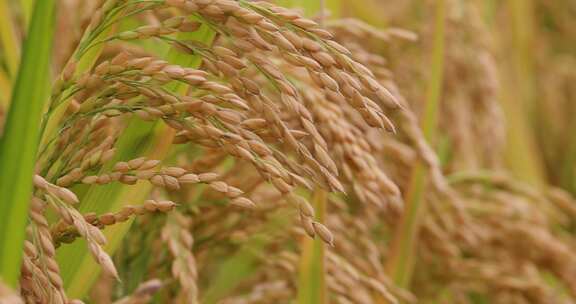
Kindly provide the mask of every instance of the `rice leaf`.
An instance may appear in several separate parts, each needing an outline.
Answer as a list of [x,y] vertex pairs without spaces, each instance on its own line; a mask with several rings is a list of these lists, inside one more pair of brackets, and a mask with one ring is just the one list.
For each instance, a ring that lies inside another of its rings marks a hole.
[[34,15],[24,47],[23,58],[15,85],[10,109],[7,117],[4,134],[0,143],[0,167],[2,171],[0,175],[0,212],[4,220],[0,221],[0,275],[11,286],[15,286],[18,278],[27,218],[28,205],[31,197],[32,179],[38,144],[40,119],[44,103],[48,99],[49,71],[54,21],[54,0],[37,1],[34,10]]
[[7,0],[0,0],[0,39],[1,49],[4,54],[6,60],[6,64],[8,68],[8,72],[10,79],[15,79],[20,58],[20,46],[17,37]]

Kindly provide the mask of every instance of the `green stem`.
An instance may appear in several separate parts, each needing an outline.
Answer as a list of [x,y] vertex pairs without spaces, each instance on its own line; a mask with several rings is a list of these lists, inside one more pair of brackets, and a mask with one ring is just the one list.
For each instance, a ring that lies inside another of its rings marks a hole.
[[[301,245],[302,251],[300,261],[298,292],[298,304],[322,304],[327,303],[326,275],[325,272],[325,252],[324,243],[318,238],[312,239],[305,235]],[[316,221],[322,223],[325,219],[326,208],[327,204],[328,194],[325,190],[320,189],[316,189],[313,195],[313,205],[316,212]]]
[[[328,295],[326,283],[325,252],[325,245],[319,238],[313,239],[305,236],[301,244],[302,252],[300,258],[298,289],[298,304],[321,304],[328,303]],[[340,0],[297,1],[293,0],[289,2],[290,6],[298,6],[304,8],[306,15],[320,14],[323,18],[319,21],[323,23],[327,9],[332,13],[332,17],[337,17],[340,13]],[[328,193],[324,190],[318,188],[314,191],[312,200],[313,206],[316,212],[316,221],[324,224],[328,198]]]
[[511,45],[503,43],[506,48],[503,52],[507,59],[507,70],[503,77],[505,84],[502,89],[503,95],[501,101],[507,125],[507,140],[505,154],[507,165],[514,176],[536,186],[541,186],[545,179],[544,168],[541,157],[532,128],[537,116],[536,112],[535,86],[532,49],[534,45],[531,1],[521,0],[515,0],[507,2],[511,16],[509,25],[511,29],[510,35],[503,38],[511,41]]
[[[411,174],[410,183],[405,196],[406,207],[393,240],[390,256],[387,265],[387,271],[398,286],[407,287],[410,283],[414,265],[414,256],[418,233],[425,208],[423,197],[426,188],[428,169],[421,161],[416,163]],[[446,0],[438,0],[436,4],[434,40],[432,54],[431,78],[427,92],[426,102],[422,126],[424,137],[429,143],[433,143],[436,137],[438,116],[444,78],[443,73],[444,66],[445,44]]]

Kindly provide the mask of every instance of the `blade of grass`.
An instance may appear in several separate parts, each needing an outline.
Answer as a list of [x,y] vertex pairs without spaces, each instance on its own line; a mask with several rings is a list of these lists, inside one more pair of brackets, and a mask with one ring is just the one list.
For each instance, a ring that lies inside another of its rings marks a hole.
[[2,46],[2,50],[6,59],[6,64],[8,68],[9,79],[15,79],[20,59],[20,46],[16,37],[16,33],[7,1],[8,0],[0,0],[0,42]]
[[[327,294],[325,272],[325,252],[324,243],[318,238],[312,239],[307,236],[304,236],[301,243],[302,252],[300,260],[298,291],[298,304],[320,304],[327,303]],[[324,222],[328,196],[327,192],[321,189],[318,189],[314,192],[312,201],[316,212],[316,221],[320,222]]]
[[[419,162],[414,165],[405,199],[406,203],[405,210],[392,242],[390,256],[386,266],[389,275],[399,287],[407,287],[410,282],[414,264],[414,254],[421,220],[425,207],[423,200],[423,195],[426,188],[428,170],[423,163]],[[444,59],[446,15],[446,0],[440,0],[436,2],[434,40],[432,54],[431,76],[427,93],[424,115],[422,122],[423,133],[426,140],[432,144],[436,136],[439,105],[442,94]]]
[[[173,131],[160,123],[147,123],[137,119],[132,119],[128,127],[123,133],[117,145],[117,154],[112,162],[130,159],[141,156],[163,160],[168,154],[172,139],[174,135]],[[86,293],[99,274],[100,268],[89,255],[83,243],[79,242],[62,248],[58,253],[58,259],[62,264],[62,274],[68,294],[73,297],[82,298]],[[114,210],[119,210],[123,205],[128,203],[133,204],[143,202],[152,188],[148,183],[140,183],[134,186],[128,187],[116,184],[105,187],[91,187],[85,196],[81,198],[82,204],[80,208],[81,212],[93,212],[102,213]],[[105,230],[105,234],[108,239],[108,243],[105,247],[106,251],[112,254],[120,245],[132,222],[128,221]],[[172,49],[166,57],[169,62],[191,67],[199,67],[202,58],[184,54]],[[205,43],[211,43],[214,37],[214,32],[204,25],[200,30],[180,37],[182,39],[199,41]],[[175,85],[168,88],[183,94],[187,87],[182,85]]]
[[49,69],[54,21],[54,0],[45,0],[37,2],[34,11],[34,17],[24,47],[23,59],[13,92],[12,103],[7,117],[4,135],[0,143],[0,167],[2,171],[0,175],[0,213],[4,219],[0,223],[0,275],[10,286],[14,287],[18,281],[19,271],[27,217],[28,206],[32,193],[32,179],[38,145],[40,120],[44,103],[48,99],[49,77]]

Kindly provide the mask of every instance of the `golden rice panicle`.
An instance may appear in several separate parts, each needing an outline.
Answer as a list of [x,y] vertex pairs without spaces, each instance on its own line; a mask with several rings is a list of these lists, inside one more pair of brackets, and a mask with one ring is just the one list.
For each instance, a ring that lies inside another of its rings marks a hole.
[[[55,258],[56,250],[51,235],[48,221],[45,216],[46,207],[47,203],[36,197],[33,197],[30,207],[30,215],[31,223],[29,229],[29,239],[26,246],[36,246],[36,250],[37,256],[29,256],[42,272],[49,281],[49,285],[44,285],[45,294],[36,294],[37,297],[41,295],[45,298],[38,298],[38,300],[48,300],[55,303],[64,303],[68,302],[64,287],[63,281],[60,275],[60,270]],[[34,276],[30,279],[34,281]]]
[[78,210],[71,206],[55,195],[48,194],[46,197],[48,204],[62,219],[66,223],[74,226],[79,235],[86,239],[88,248],[96,262],[101,265],[104,271],[109,275],[117,279],[118,279],[118,274],[110,256],[103,250],[102,246],[106,244],[106,238],[99,228],[87,222],[83,215]]
[[[90,252],[109,275],[118,277],[111,258],[102,248],[106,240],[101,230],[143,214],[170,212],[160,219],[160,239],[167,247],[170,275],[178,285],[175,301],[198,303],[203,278],[200,271],[212,271],[214,260],[222,261],[216,253],[241,245],[270,221],[270,215],[284,210],[287,200],[292,206],[290,215],[297,215],[306,234],[333,246],[337,238],[337,250],[326,250],[326,284],[337,303],[370,303],[376,297],[390,303],[415,301],[390,283],[383,269],[390,250],[380,236],[387,238],[397,221],[402,205],[401,189],[409,191],[407,174],[417,161],[425,164],[430,185],[423,199],[431,205],[418,236],[422,250],[418,265],[445,270],[447,289],[456,293],[469,287],[461,282],[485,285],[501,299],[526,299],[530,296],[541,301],[551,294],[536,274],[542,270],[555,274],[572,287],[572,269],[561,267],[561,260],[573,260],[570,250],[546,227],[550,211],[529,206],[509,188],[496,194],[471,193],[448,182],[436,154],[423,135],[415,115],[401,96],[385,59],[366,50],[361,42],[366,38],[414,40],[412,33],[398,29],[380,31],[361,23],[348,21],[333,34],[295,12],[264,2],[220,0],[171,0],[163,1],[105,1],[93,14],[88,34],[110,21],[105,13],[122,7],[138,10],[138,26],[112,34],[95,68],[79,72],[74,56],[65,67],[53,95],[53,105],[61,102],[68,107],[57,133],[41,159],[35,182],[37,200],[32,203],[30,241],[26,242],[22,294],[32,302],[66,301],[57,265],[53,265],[54,246],[81,236],[87,240]],[[265,269],[237,289],[248,290],[245,298],[230,297],[228,304],[287,300],[295,296],[294,279],[298,261],[293,237],[303,229],[289,227],[280,231],[260,257]],[[115,146],[130,119],[164,123],[176,135],[173,141],[187,158],[183,164],[165,166],[158,160],[135,156],[110,164],[116,153]],[[125,205],[119,210],[82,214],[75,206],[82,203],[81,187],[130,186],[140,182],[154,186],[154,193],[140,205]],[[178,50],[202,59],[203,65],[195,70],[146,53],[140,42],[146,39],[168,44]],[[351,194],[345,200],[335,195],[329,199],[331,211],[323,223],[315,221],[315,209],[299,194],[318,187]],[[203,22],[219,34],[212,46],[176,38],[179,33],[197,32]],[[136,303],[148,300],[163,284],[151,280],[117,303]],[[527,240],[534,249],[534,256],[527,256],[505,242],[511,237]],[[492,133],[485,120],[477,121],[482,130],[450,136],[470,139]],[[249,215],[217,206],[222,198],[239,207],[252,209]],[[43,208],[47,203],[61,220],[52,226],[46,221]],[[471,92],[459,87],[449,88],[456,95],[471,95],[488,84],[475,84]],[[167,90],[172,84],[186,84],[191,89],[185,94]],[[448,109],[471,117],[471,107]],[[185,203],[177,210],[174,202],[157,198],[163,195]],[[90,43],[80,43],[79,55],[91,47]],[[492,114],[492,99],[481,101]],[[441,278],[437,272],[423,270],[422,274]],[[356,35],[356,44],[339,43]],[[453,56],[464,64],[468,56]],[[494,219],[509,221],[510,225],[501,225]],[[489,73],[479,66],[469,70]],[[501,261],[490,255],[492,249]]]
[[171,275],[178,280],[180,289],[179,293],[176,297],[187,303],[197,303],[199,294],[197,283],[198,275],[196,265],[196,261],[191,249],[194,245],[194,239],[189,230],[192,224],[192,219],[178,212],[174,212],[169,215],[166,223],[162,230],[161,236],[163,242],[167,244],[170,252],[173,258],[171,262]]
[[[104,186],[116,182],[129,186],[143,180],[172,193],[185,191],[193,185],[203,183],[208,185],[207,197],[230,199],[231,204],[248,208],[256,206],[241,190],[231,185],[210,170],[193,171],[183,167],[161,167],[159,161],[140,157],[108,165],[115,153],[115,144],[125,127],[125,120],[132,116],[147,121],[162,121],[177,133],[174,143],[193,143],[205,150],[213,149],[252,165],[260,176],[253,197],[279,198],[267,192],[264,182],[268,182],[284,197],[293,198],[295,187],[313,188],[315,184],[332,191],[345,192],[344,184],[337,178],[349,157],[358,158],[357,172],[374,164],[371,160],[359,160],[371,152],[365,141],[351,142],[354,150],[336,161],[329,147],[339,130],[326,131],[318,127],[329,107],[347,106],[350,112],[332,117],[331,121],[346,120],[354,114],[367,126],[355,129],[356,121],[340,126],[351,130],[347,137],[358,136],[370,126],[396,132],[390,116],[399,108],[397,97],[378,82],[372,72],[352,58],[350,52],[332,39],[332,35],[312,21],[272,5],[219,0],[215,1],[167,1],[157,7],[177,7],[183,15],[160,19],[155,23],[114,34],[110,39],[123,45],[135,40],[154,39],[169,43],[183,51],[203,57],[204,69],[193,69],[169,63],[160,58],[133,55],[129,52],[120,52],[111,58],[100,60],[96,68],[80,73],[73,58],[66,66],[52,100],[54,105],[64,100],[64,92],[72,92],[59,134],[42,158],[42,166],[35,180],[36,189],[62,220],[51,232],[55,243],[78,236],[85,238],[92,255],[110,276],[118,277],[111,258],[102,248],[106,240],[100,229],[126,220],[133,216],[157,211],[166,212],[176,207],[171,201],[147,200],[140,206],[127,205],[119,211],[100,214],[82,214],[72,205],[80,203],[72,187],[79,184]],[[172,275],[179,280],[181,297],[187,301],[196,301],[198,276],[194,259],[190,217],[177,213],[170,215],[161,235],[173,256]],[[192,14],[199,16],[202,22],[209,22],[220,35],[218,45],[211,47],[172,39],[174,34],[195,31],[200,25],[187,19]],[[324,224],[314,221],[314,211],[307,201],[294,199],[304,227],[311,236],[317,236],[329,245],[334,245],[334,235]],[[375,170],[363,181],[357,174],[346,173],[349,179],[358,180],[357,184],[379,183],[385,194],[397,193],[386,176]],[[88,29],[101,26],[104,13],[117,7],[120,2],[109,1],[96,12]],[[306,74],[307,87],[301,87],[290,80],[284,65]],[[189,85],[194,93],[186,96],[165,90],[166,84],[179,82]],[[320,99],[327,97],[327,106],[315,108],[303,92],[312,87]],[[359,193],[371,193],[371,199],[380,194],[373,185],[371,190],[362,189]],[[142,9],[153,11],[156,4]],[[88,47],[81,42],[80,53]],[[263,207],[264,213],[276,207]]]
[[[124,205],[120,211],[114,212],[109,212],[98,215],[91,213],[82,214],[86,222],[101,229],[119,223],[125,222],[134,217],[154,213],[166,213],[172,211],[178,204],[168,200],[161,200],[159,201],[150,199],[145,201],[140,205],[132,205],[128,204]],[[78,229],[73,225],[69,224],[64,221],[61,221],[54,225],[50,232],[54,240],[54,244],[57,246],[63,243],[67,243],[71,242],[77,237],[81,236]]]

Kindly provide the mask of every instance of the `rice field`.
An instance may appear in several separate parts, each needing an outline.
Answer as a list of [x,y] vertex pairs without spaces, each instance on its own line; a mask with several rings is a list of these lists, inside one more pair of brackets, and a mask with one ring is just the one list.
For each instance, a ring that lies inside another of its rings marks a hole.
[[576,303],[576,143],[573,138],[576,90],[576,2],[570,0],[436,1],[336,0],[0,0],[0,304],[142,304],[146,303],[235,304],[395,304]]

